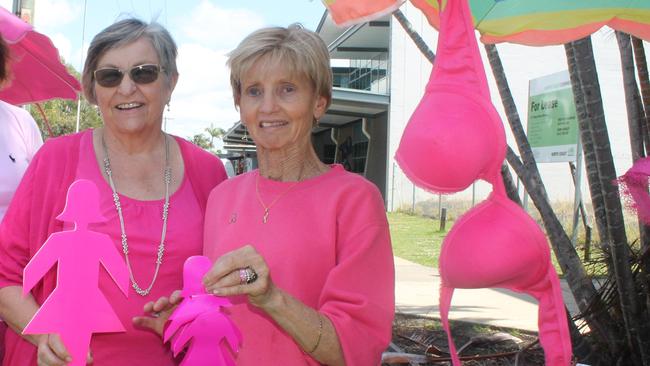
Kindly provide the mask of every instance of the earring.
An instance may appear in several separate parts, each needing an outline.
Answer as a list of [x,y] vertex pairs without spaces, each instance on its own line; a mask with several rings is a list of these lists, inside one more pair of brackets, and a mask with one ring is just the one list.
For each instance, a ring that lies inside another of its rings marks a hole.
[[313,123],[312,121],[313,128],[319,127],[319,121],[315,116],[313,119]]
[[167,112],[170,112],[170,102],[169,102],[166,104],[167,108]]

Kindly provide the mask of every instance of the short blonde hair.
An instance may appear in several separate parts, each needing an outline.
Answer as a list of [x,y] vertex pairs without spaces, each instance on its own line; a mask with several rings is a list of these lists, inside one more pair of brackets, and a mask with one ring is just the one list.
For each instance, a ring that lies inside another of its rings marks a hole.
[[301,25],[296,23],[286,27],[270,27],[257,30],[246,37],[229,55],[227,63],[231,71],[230,79],[235,105],[238,106],[241,93],[241,79],[257,61],[264,57],[269,57],[271,61],[288,66],[296,75],[304,77],[311,82],[318,95],[327,98],[327,108],[331,104],[332,94],[332,71],[330,65],[329,53],[325,44],[318,34],[306,29]]

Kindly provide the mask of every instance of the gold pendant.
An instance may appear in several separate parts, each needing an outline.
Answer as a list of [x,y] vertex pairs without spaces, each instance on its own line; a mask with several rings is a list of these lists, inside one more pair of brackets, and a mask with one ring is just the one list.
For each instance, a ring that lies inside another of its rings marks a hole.
[[263,219],[263,223],[266,224],[268,220],[269,210],[270,209],[266,208],[264,214]]

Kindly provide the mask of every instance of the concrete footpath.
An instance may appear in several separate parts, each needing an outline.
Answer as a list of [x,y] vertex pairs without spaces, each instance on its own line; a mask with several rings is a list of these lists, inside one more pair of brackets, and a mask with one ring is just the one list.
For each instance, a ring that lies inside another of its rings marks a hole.
[[[503,289],[456,289],[454,293],[450,315],[450,319],[503,327],[513,328],[537,332],[537,301],[530,296]],[[396,280],[396,312],[439,318],[439,294],[440,278],[437,269],[423,266],[400,258],[395,257]],[[577,307],[565,281],[561,281],[562,285],[565,303],[570,312],[575,314]]]

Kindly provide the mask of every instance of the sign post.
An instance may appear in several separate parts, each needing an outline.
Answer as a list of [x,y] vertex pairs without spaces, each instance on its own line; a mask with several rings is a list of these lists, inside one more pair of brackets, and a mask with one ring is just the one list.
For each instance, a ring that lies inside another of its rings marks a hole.
[[577,162],[574,199],[573,224],[571,238],[574,247],[577,240],[579,209],[581,201],[582,157],[581,145],[578,138],[577,118],[573,93],[568,71],[563,71],[531,80],[529,84],[529,93],[527,135],[530,145],[537,163],[567,162]]

